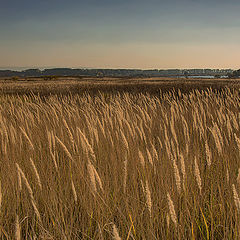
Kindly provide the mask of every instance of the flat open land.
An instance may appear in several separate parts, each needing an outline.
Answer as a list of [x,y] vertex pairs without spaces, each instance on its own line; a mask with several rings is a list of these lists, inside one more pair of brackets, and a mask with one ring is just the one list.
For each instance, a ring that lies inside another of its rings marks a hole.
[[57,77],[47,78],[41,77],[43,78],[18,78],[17,80],[13,78],[0,78],[0,93],[19,94],[28,94],[30,91],[41,95],[54,94],[59,94],[78,93],[80,94],[85,91],[91,93],[95,93],[99,91],[110,92],[148,93],[153,94],[158,94],[161,88],[161,92],[166,92],[172,90],[172,89],[179,90],[183,93],[187,93],[194,89],[203,90],[211,87],[214,90],[219,90],[225,87],[234,88],[240,88],[240,79],[199,79],[167,78],[118,78],[76,77]]
[[154,78],[146,79],[76,78],[59,78],[53,79],[29,78],[27,79],[1,79],[0,85],[0,239],[84,240],[97,239],[102,240],[109,239],[144,240],[173,239],[240,240],[240,115],[239,80],[217,79],[205,80]]

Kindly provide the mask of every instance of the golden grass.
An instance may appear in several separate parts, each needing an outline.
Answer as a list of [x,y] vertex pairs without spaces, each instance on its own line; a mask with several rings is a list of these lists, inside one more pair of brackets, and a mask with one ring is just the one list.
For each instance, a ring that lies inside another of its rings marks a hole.
[[240,127],[240,104],[238,91],[227,88],[218,93],[209,89],[202,91],[195,90],[186,94],[180,91],[171,91],[157,95],[134,93],[99,93],[95,95],[81,94],[39,96],[34,94],[21,96],[2,94],[0,98],[0,181],[0,239],[217,239],[240,239],[240,233],[240,179]]

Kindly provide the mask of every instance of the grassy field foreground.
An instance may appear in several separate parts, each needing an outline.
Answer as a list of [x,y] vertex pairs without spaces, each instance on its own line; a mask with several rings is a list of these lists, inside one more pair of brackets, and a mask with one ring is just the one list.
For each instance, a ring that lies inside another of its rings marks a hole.
[[99,93],[95,95],[84,94],[43,96],[31,95],[0,95],[0,139],[1,143],[0,162],[1,198],[0,217],[0,239],[217,239],[240,239],[240,174],[238,170],[240,166],[240,111],[240,104],[238,91],[225,88],[220,93],[209,90],[200,91],[196,90],[186,94],[171,91],[158,95],[122,93]]

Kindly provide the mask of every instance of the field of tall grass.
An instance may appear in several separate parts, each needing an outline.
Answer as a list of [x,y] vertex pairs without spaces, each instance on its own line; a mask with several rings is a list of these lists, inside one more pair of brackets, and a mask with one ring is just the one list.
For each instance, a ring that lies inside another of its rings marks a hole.
[[77,94],[40,96],[36,95],[0,95],[0,102],[0,212],[0,239],[9,239],[147,239],[240,239],[240,100],[238,91],[226,88],[219,93],[210,89],[202,91],[195,90],[185,94],[180,91],[171,91],[157,95],[122,93]]

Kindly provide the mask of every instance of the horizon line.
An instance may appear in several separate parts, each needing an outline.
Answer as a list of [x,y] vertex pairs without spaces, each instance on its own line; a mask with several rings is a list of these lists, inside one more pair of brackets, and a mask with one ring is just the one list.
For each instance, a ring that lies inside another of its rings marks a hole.
[[213,67],[215,68],[208,67],[200,68],[202,67],[195,68],[197,67],[181,68],[172,68],[174,67],[166,68],[128,68],[118,67],[120,68],[114,67],[112,68],[108,67],[110,68],[103,67],[105,68],[97,67],[69,67],[51,66],[46,66],[40,67],[42,66],[36,67],[38,66],[20,67],[1,67],[0,65],[0,70],[2,71],[6,70],[17,71],[22,71],[30,69],[37,69],[41,70],[48,69],[52,69],[59,68],[59,69],[63,68],[74,69],[96,69],[109,69],[118,70],[122,69],[135,70],[167,70],[176,69],[180,70],[199,69],[213,69],[226,70],[230,69],[231,70],[238,70],[240,67],[238,68],[228,68],[230,67],[221,68]]

